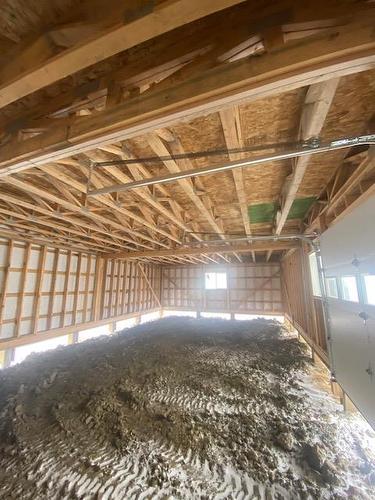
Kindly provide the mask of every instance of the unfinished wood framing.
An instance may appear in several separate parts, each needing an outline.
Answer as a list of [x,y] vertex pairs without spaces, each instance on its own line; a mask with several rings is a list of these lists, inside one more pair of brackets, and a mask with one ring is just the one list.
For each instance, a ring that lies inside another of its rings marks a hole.
[[[12,346],[71,330],[157,309],[169,308],[286,315],[321,355],[326,355],[322,300],[312,295],[304,248],[298,240],[286,240],[285,236],[321,233],[374,193],[375,171],[373,148],[362,147],[300,158],[293,163],[285,160],[113,193],[109,192],[93,195],[94,191],[192,169],[199,169],[288,149],[297,141],[319,136],[321,142],[373,133],[375,65],[374,5],[368,1],[302,2],[295,0],[272,2],[229,0],[167,0],[131,2],[130,6],[114,0],[99,11],[89,2],[59,0],[59,20],[52,19],[57,0],[50,0],[35,8],[23,1],[21,11],[10,2],[0,13],[0,298],[0,345]],[[226,268],[229,287],[224,291],[203,290],[204,269]]]
[[[0,239],[0,271],[2,278],[1,304],[3,313],[0,320],[1,332],[0,351],[4,341],[8,347],[14,339],[22,339],[22,343],[32,343],[36,337],[40,341],[44,333],[55,332],[61,335],[73,326],[83,330],[88,323],[125,316],[130,312],[134,313],[145,312],[160,307],[160,301],[154,290],[160,290],[160,269],[150,264],[143,264],[141,273],[137,274],[135,279],[131,279],[131,267],[136,265],[113,260],[104,268],[104,261],[89,254],[74,252],[12,240]],[[133,309],[128,310],[130,303]]]
[[301,334],[309,344],[319,355],[324,362],[328,365],[328,351],[324,318],[322,298],[313,295],[311,284],[310,272],[308,264],[308,254],[306,250],[301,248],[292,252],[283,259],[281,265],[281,278],[284,301],[284,309],[287,317],[292,324]]
[[[243,264],[195,266],[183,266],[163,267],[162,290],[162,307],[173,309],[189,309],[195,311],[220,312],[255,314],[283,314],[283,310],[279,264],[250,264]],[[215,290],[205,288],[205,273],[226,273],[227,288]]]

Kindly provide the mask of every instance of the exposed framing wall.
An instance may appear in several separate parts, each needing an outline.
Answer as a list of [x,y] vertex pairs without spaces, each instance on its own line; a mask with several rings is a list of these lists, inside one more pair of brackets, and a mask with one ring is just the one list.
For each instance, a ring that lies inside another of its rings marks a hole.
[[[179,309],[188,309],[196,311],[267,314],[283,314],[283,303],[281,291],[280,268],[279,263],[269,263],[265,264],[239,264],[195,266],[178,266],[162,267],[162,308]],[[228,289],[223,290],[205,290],[205,272],[226,272]]]
[[291,252],[282,260],[281,267],[281,278],[283,291],[284,307],[287,318],[305,339],[311,347],[321,358],[328,367],[329,364],[328,351],[325,328],[323,306],[322,299],[313,295],[311,281],[308,259],[308,249],[304,248],[300,248]]
[[149,264],[129,263],[112,259],[106,260],[93,254],[85,253],[12,240],[0,239],[0,350],[74,332],[99,324],[155,309],[160,307],[159,297],[155,290],[160,291],[160,267]]

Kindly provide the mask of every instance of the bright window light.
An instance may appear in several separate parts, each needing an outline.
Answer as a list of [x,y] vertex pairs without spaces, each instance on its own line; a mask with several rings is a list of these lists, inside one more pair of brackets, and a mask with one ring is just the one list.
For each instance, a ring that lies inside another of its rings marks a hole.
[[184,311],[168,310],[164,310],[163,313],[163,317],[177,316],[180,317],[190,317],[195,318],[197,317],[197,313],[194,311]]
[[345,300],[353,302],[359,302],[359,300],[356,280],[355,276],[345,276],[341,278],[342,294],[342,299]]
[[209,290],[220,289],[227,289],[227,274],[225,273],[209,272],[205,274],[205,289]]
[[160,315],[158,311],[150,313],[148,313],[141,315],[141,319],[140,322],[141,324],[159,319],[160,317]]
[[327,293],[328,297],[334,298],[338,298],[338,292],[337,281],[335,277],[330,277],[326,279],[326,283]]
[[81,342],[90,339],[101,337],[101,336],[110,334],[110,325],[108,324],[97,327],[80,331],[78,334],[78,342]]
[[15,348],[14,354],[14,358],[11,364],[12,366],[16,364],[20,363],[26,359],[30,354],[35,353],[39,353],[47,351],[52,350],[60,346],[64,346],[68,345],[69,340],[68,336],[64,336],[50,339],[36,343],[18,347]]
[[260,319],[273,320],[277,321],[281,323],[284,323],[284,316],[280,315],[265,315],[255,314],[257,315],[251,314],[237,314],[236,312],[235,316],[235,320],[251,320]]
[[130,328],[136,326],[137,322],[135,317],[131,317],[133,318],[130,318],[116,322],[116,326],[115,330],[118,331],[122,331],[123,329]]
[[309,260],[311,279],[313,295],[321,297],[322,295],[319,277],[318,265],[317,258],[318,258],[315,252],[313,252],[309,254]]
[[365,274],[364,279],[366,294],[367,303],[373,305],[375,305],[375,275],[366,275]]
[[206,318],[217,318],[230,320],[230,313],[225,313],[217,312],[219,313],[209,312],[202,312],[201,315],[201,317]]

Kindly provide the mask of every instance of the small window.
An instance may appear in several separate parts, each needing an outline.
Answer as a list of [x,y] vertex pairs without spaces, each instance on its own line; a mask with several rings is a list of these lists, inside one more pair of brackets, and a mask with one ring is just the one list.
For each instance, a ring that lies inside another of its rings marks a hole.
[[227,275],[226,273],[222,273],[208,272],[210,273],[205,273],[205,289],[211,290],[216,289],[227,289]]
[[358,292],[357,288],[357,284],[355,276],[345,276],[341,278],[342,295],[342,299],[345,300],[355,302],[359,302]]
[[319,277],[319,273],[317,259],[318,258],[315,252],[309,254],[309,262],[310,268],[311,280],[313,295],[321,297],[322,295]]
[[328,297],[334,298],[338,298],[338,292],[337,281],[335,277],[330,277],[326,279],[326,281],[327,293]]
[[375,275],[366,275],[365,274],[364,279],[366,294],[366,301],[368,304],[375,305]]

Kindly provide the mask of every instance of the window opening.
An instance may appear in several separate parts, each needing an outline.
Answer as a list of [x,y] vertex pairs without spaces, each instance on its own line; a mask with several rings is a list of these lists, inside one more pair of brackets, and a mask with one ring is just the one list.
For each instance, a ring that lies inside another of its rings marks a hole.
[[366,302],[371,305],[375,305],[375,275],[364,275],[364,280],[366,295]]
[[328,297],[334,298],[338,298],[338,292],[337,281],[335,277],[330,277],[326,279],[327,293]]
[[345,276],[341,278],[342,295],[342,299],[345,300],[353,302],[359,302],[359,298],[358,293],[356,278],[355,276]]
[[205,289],[207,290],[222,289],[227,289],[227,274],[225,273],[209,272],[205,274]]

